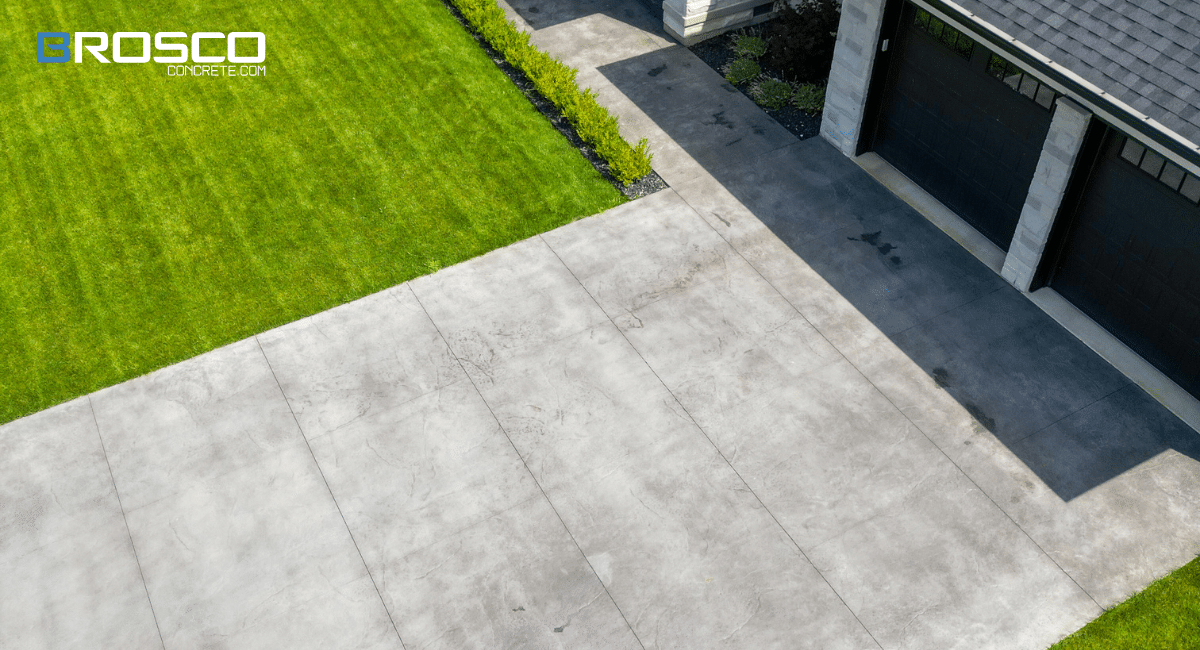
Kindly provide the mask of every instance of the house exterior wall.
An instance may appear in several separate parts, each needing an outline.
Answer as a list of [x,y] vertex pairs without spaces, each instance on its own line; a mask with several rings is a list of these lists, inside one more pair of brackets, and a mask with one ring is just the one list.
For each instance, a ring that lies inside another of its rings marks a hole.
[[843,0],[840,20],[828,85],[820,133],[845,155],[854,157],[861,136],[867,100],[883,19],[885,0]]
[[1029,292],[1032,279],[1044,252],[1052,227],[1057,216],[1089,124],[1092,114],[1067,97],[1059,97],[1057,105],[1017,227],[1000,275],[1023,292]]
[[[773,11],[764,11],[774,5],[774,0],[665,0],[662,5],[664,14],[664,29],[686,47],[728,31],[765,21],[775,15]],[[759,15],[754,16],[757,8]]]

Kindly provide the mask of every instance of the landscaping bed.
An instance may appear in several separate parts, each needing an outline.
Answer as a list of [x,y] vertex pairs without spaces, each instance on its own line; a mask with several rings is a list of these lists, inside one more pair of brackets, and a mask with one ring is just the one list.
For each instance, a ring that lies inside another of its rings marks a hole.
[[[818,136],[821,120],[820,113],[812,113],[789,105],[776,109],[760,105],[761,109],[800,140]],[[711,68],[724,76],[724,69],[738,57],[733,53],[735,32],[715,37],[687,48]],[[734,87],[753,100],[749,93],[751,86],[750,80],[740,83],[733,83]],[[783,77],[779,71],[769,68],[763,68],[761,73],[778,78]]]
[[833,52],[839,13],[838,4],[833,0],[805,0],[797,8],[781,7],[779,16],[761,24],[717,36],[692,46],[689,50],[759,106],[770,116],[801,140],[811,138],[819,133],[826,86]]

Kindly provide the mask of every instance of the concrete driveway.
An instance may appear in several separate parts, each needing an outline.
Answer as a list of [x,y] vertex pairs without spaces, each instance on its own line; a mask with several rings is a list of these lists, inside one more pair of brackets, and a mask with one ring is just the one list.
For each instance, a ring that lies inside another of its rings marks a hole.
[[[652,138],[670,189],[467,262],[0,427],[0,648],[907,648],[1042,649],[1200,552],[1200,437],[952,241],[821,140],[796,141],[774,133],[751,104],[720,90],[720,78],[654,36],[637,60],[600,61],[580,74],[608,80],[611,100]],[[668,66],[650,79],[702,98],[711,84],[723,104],[659,111],[635,81],[641,63]],[[555,30],[629,26],[602,11],[552,23],[543,38],[569,39]],[[721,110],[725,123],[702,119]]]

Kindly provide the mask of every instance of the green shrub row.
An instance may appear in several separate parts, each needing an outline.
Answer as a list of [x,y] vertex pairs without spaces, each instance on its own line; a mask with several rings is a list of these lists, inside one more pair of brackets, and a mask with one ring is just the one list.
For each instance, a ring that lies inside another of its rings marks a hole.
[[620,182],[627,185],[651,172],[650,157],[646,138],[633,147],[619,134],[617,118],[596,102],[596,94],[590,89],[580,91],[576,82],[576,71],[530,44],[529,36],[508,19],[494,0],[447,0],[460,12],[471,27],[475,30],[512,65],[523,72],[540,92],[567,118],[582,139],[588,144],[609,164],[611,173]]

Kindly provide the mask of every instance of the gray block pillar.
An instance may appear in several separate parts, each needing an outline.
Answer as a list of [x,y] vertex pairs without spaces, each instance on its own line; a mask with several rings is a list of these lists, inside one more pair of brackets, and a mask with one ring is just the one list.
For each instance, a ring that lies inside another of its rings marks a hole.
[[1022,291],[1028,292],[1035,271],[1040,263],[1054,221],[1057,216],[1092,114],[1068,98],[1060,97],[1020,217],[1001,272],[1002,277]]
[[727,31],[765,21],[774,16],[773,8],[775,0],[665,0],[662,5],[664,14],[664,29],[686,47]]
[[854,156],[862,131],[866,101],[882,25],[885,0],[843,0],[838,33],[826,96],[820,134],[848,156]]

